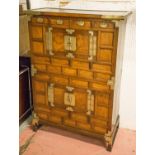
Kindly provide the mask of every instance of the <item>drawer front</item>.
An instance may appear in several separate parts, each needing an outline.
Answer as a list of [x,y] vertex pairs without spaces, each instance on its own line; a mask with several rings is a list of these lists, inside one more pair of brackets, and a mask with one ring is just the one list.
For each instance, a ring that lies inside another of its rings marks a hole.
[[61,18],[56,17],[58,18],[49,18],[49,24],[53,25],[51,26],[62,27],[69,27],[69,19],[60,17]]
[[32,17],[31,21],[32,23],[41,24],[47,24],[48,22],[47,18],[39,16],[35,17]]
[[87,29],[91,28],[91,21],[90,20],[80,19],[71,19],[70,23],[70,27],[73,28],[83,29]]
[[115,26],[114,23],[105,21],[103,20],[100,20],[96,21],[92,21],[92,24],[93,28],[106,29],[114,29]]

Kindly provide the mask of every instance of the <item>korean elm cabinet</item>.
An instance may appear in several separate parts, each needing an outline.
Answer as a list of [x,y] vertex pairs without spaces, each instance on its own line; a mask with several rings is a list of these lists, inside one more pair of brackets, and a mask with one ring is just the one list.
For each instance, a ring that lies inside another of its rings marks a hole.
[[118,102],[113,102],[114,94],[118,93],[115,83],[116,64],[118,35],[118,28],[116,24],[116,20],[100,18],[95,16],[71,14],[63,13],[40,14],[31,16],[29,23],[30,40],[31,50],[31,61],[33,96],[34,110],[32,122],[34,129],[40,124],[47,124],[73,131],[86,135],[100,138],[106,143],[107,150],[111,150],[119,124],[118,106]]

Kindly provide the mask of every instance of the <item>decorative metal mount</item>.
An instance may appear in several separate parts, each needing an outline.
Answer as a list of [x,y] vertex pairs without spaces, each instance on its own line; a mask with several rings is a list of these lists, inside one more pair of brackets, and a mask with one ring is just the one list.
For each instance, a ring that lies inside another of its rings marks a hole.
[[107,85],[109,85],[111,90],[113,90],[115,85],[115,78],[113,77],[112,76],[110,80],[108,80]]
[[90,115],[91,115],[94,110],[94,95],[93,95],[91,90],[87,90],[88,95],[87,98],[87,113],[85,114]]
[[52,107],[56,106],[54,104],[54,84],[52,82],[50,85],[49,83],[48,90],[48,101],[51,107]]
[[33,76],[37,73],[37,69],[35,68],[33,64],[31,66],[31,76]]

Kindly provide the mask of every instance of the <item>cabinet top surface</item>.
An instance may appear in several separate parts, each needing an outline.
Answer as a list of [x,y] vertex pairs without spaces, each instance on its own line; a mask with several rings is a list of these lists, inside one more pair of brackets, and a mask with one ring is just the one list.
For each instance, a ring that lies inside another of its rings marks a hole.
[[45,15],[60,16],[64,16],[69,17],[67,16],[74,17],[81,17],[90,18],[94,18],[109,19],[122,20],[130,14],[132,13],[128,11],[109,11],[87,10],[70,9],[54,8],[40,8],[38,9],[33,9],[25,12],[28,14],[33,15]]

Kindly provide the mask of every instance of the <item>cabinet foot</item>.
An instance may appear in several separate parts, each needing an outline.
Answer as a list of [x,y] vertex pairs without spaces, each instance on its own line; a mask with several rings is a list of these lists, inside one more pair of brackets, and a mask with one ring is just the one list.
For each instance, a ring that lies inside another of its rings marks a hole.
[[36,132],[40,126],[39,122],[39,118],[36,113],[33,112],[32,115],[32,123],[31,121],[32,130]]

